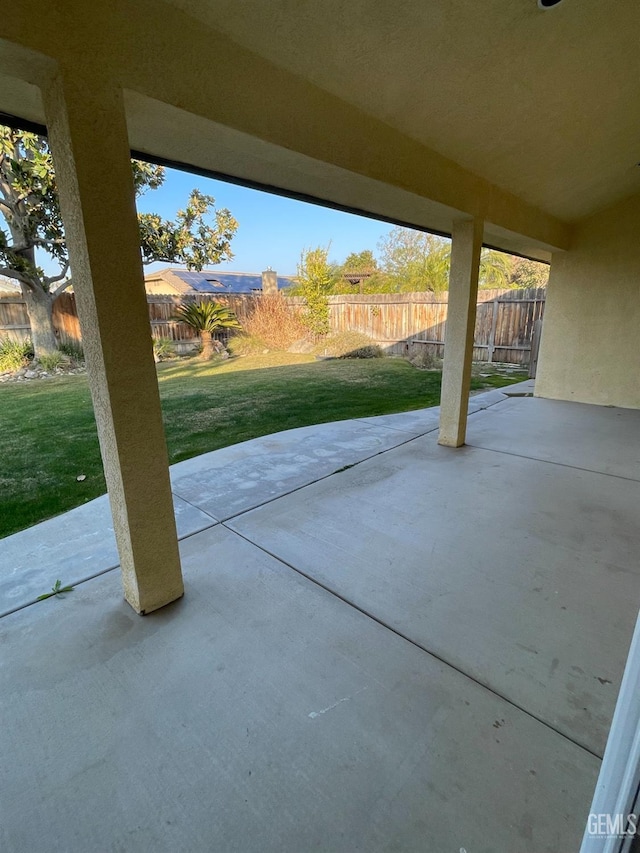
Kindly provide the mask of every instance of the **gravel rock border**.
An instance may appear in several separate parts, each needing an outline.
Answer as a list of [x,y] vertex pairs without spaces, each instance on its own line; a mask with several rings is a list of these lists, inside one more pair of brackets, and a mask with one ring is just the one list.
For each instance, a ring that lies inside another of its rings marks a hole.
[[67,365],[63,364],[53,369],[48,371],[36,362],[27,365],[15,371],[7,371],[0,374],[0,382],[20,382],[43,379],[48,379],[64,375],[82,374],[86,372],[86,368],[83,362],[79,363],[72,362]]

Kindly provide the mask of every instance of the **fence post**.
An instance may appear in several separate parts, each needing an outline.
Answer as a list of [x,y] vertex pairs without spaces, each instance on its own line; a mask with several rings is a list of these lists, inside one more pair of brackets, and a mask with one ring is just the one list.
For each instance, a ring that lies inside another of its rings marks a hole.
[[542,319],[538,318],[533,325],[533,332],[531,341],[530,356],[529,370],[528,374],[529,378],[535,378],[536,375],[542,325]]
[[492,321],[488,343],[488,362],[492,364],[495,347],[495,340],[497,325],[499,306],[499,298],[496,298],[493,303]]

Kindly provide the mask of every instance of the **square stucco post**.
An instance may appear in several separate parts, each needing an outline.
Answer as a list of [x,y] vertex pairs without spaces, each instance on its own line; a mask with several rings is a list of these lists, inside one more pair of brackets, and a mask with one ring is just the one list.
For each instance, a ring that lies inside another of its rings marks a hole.
[[451,263],[449,282],[449,297],[446,326],[440,414],[439,444],[451,447],[459,447],[465,443],[473,348],[480,258],[483,232],[483,221],[478,219],[454,221],[452,236]]
[[136,611],[143,614],[157,609],[182,596],[183,587],[165,441],[144,285],[129,147],[122,93],[116,86],[60,76],[43,92],[51,147],[53,155],[90,384],[121,567],[125,597]]

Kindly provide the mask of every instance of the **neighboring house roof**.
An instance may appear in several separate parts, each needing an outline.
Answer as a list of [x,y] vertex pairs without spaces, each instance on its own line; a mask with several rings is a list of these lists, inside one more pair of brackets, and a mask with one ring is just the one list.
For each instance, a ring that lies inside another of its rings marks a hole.
[[[145,281],[148,289],[159,292],[159,287],[166,285],[173,291],[179,294],[198,293],[225,293],[230,294],[250,293],[262,290],[262,277],[260,273],[249,273],[206,271],[199,272],[172,268],[145,275]],[[293,278],[286,276],[277,276],[278,290],[285,289],[294,283]]]

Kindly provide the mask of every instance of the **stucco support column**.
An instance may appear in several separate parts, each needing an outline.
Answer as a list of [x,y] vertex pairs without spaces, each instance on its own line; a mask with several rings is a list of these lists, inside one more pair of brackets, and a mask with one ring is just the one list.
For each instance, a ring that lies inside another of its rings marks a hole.
[[72,78],[60,74],[43,94],[67,241],[89,379],[121,565],[125,598],[138,613],[148,613],[182,596],[183,586],[168,468],[168,461],[153,354],[142,266],[129,147],[122,92],[113,85],[90,78]]
[[452,236],[451,263],[449,281],[449,297],[446,326],[440,414],[439,444],[452,447],[459,447],[465,443],[476,311],[480,256],[482,246],[483,222],[478,219],[454,221]]

